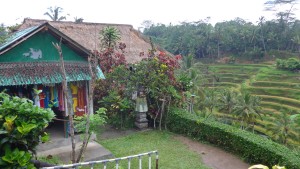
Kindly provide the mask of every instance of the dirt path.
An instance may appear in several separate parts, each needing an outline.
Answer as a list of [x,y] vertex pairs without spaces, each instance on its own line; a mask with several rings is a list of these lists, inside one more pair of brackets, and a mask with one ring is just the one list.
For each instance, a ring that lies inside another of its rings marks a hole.
[[233,155],[218,148],[205,144],[193,140],[186,137],[180,136],[175,136],[175,138],[188,146],[190,150],[194,151],[201,155],[203,160],[203,163],[207,166],[211,167],[213,169],[248,169],[250,165],[247,164],[237,157]]

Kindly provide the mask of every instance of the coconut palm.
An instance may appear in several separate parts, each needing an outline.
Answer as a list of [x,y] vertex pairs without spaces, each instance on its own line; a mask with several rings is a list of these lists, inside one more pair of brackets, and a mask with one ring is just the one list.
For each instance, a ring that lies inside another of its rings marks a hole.
[[54,7],[49,7],[48,10],[50,11],[43,14],[46,15],[50,17],[52,21],[59,21],[66,20],[66,17],[64,16],[58,16],[63,12],[63,8],[59,7],[54,6],[56,7],[52,8]]
[[293,116],[290,116],[289,113],[285,112],[286,111],[281,111],[281,113],[276,115],[275,113],[274,115],[276,119],[273,123],[267,125],[267,128],[272,134],[273,139],[285,145],[287,145],[289,139],[298,140],[299,138],[300,125],[294,120]]
[[213,113],[213,109],[217,106],[217,91],[214,89],[208,89],[204,90],[204,98],[201,103],[202,107],[208,110],[209,114],[207,115],[209,116]]
[[220,95],[218,99],[218,107],[221,112],[229,114],[232,113],[234,107],[235,107],[237,100],[237,93],[233,91],[229,90],[224,90]]
[[82,23],[84,19],[83,18],[79,18],[75,17],[74,18],[75,23]]
[[247,129],[252,123],[252,129],[254,133],[254,123],[256,118],[259,117],[261,118],[261,110],[260,103],[261,99],[259,97],[251,95],[250,93],[244,93],[239,96],[238,97],[236,104],[233,109],[233,114],[240,120],[241,124],[241,129]]

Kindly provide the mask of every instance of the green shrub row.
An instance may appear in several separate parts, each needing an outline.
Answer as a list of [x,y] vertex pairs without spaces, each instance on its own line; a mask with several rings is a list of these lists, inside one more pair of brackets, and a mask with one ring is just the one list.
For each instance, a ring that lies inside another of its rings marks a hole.
[[278,68],[271,66],[273,67],[269,67],[260,69],[259,74],[270,75],[285,76],[293,76],[297,75],[293,72],[286,70],[276,69]]
[[286,60],[282,59],[276,59],[276,67],[279,69],[287,70],[292,71],[296,71],[300,70],[300,60],[296,58],[290,58]]
[[251,164],[255,164],[260,163],[265,164],[271,166],[275,164],[279,164],[285,166],[289,169],[300,169],[300,156],[292,152],[288,148],[284,146],[262,137],[249,132],[244,131],[237,128],[214,121],[205,120],[197,117],[182,110],[177,109],[173,110],[169,117],[168,128],[173,132],[180,134],[184,134],[198,140],[205,141],[218,146],[241,157]]
[[295,112],[300,111],[300,109],[299,109],[295,107],[290,106],[283,104],[276,103],[274,102],[270,102],[262,101],[261,104],[262,108],[263,107],[274,109],[277,109],[279,111],[292,112],[290,113],[295,114]]
[[279,82],[263,81],[258,81],[251,83],[252,86],[263,87],[274,87],[285,88],[289,88],[300,89],[300,85],[299,83],[295,83]]
[[299,82],[299,78],[300,76],[292,76],[283,74],[281,75],[271,75],[259,74],[256,76],[256,80],[259,81],[265,81],[280,82],[284,82],[297,83]]
[[250,77],[250,75],[249,74],[245,74],[233,73],[217,73],[216,76],[221,77],[228,77],[241,78],[246,79]]
[[247,89],[246,90],[253,94],[260,95],[268,95],[284,97],[289,98],[296,99],[300,99],[300,90],[291,89],[281,88],[275,88],[253,87],[247,87]]
[[298,108],[299,110],[300,108],[300,101],[299,101],[295,99],[288,98],[275,96],[261,95],[259,95],[257,96],[261,97],[263,101],[272,102],[279,103],[277,104],[282,104]]
[[[232,77],[220,77],[218,81],[221,82],[225,82],[238,83],[242,83],[245,79],[236,78]],[[206,78],[207,81],[211,83],[213,82],[213,78]]]
[[236,87],[234,88],[238,87],[238,84],[234,83],[226,82],[218,82],[216,83],[211,83],[203,84],[204,87],[212,87],[216,86],[229,87]]

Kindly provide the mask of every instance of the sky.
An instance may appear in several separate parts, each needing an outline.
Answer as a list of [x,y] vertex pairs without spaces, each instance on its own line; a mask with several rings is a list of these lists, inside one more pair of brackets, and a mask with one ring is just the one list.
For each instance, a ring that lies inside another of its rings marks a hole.
[[[49,17],[43,14],[49,10],[47,8],[51,6],[58,6],[63,8],[63,13],[60,15],[65,15],[68,21],[74,21],[74,17],[83,18],[85,22],[106,23],[127,24],[132,25],[137,29],[142,26],[142,22],[146,20],[150,20],[154,23],[169,24],[178,24],[181,22],[189,22],[202,20],[210,16],[209,22],[214,25],[217,22],[228,21],[238,17],[256,24],[260,16],[264,16],[268,20],[275,18],[274,12],[268,12],[264,11],[264,2],[267,0],[146,0],[65,0],[7,0],[1,2],[0,19],[0,24],[2,23],[7,26],[13,25],[17,23],[22,23],[23,19],[27,17],[34,19],[49,19]],[[296,17],[300,20],[300,5],[293,6],[299,9],[295,11]]]

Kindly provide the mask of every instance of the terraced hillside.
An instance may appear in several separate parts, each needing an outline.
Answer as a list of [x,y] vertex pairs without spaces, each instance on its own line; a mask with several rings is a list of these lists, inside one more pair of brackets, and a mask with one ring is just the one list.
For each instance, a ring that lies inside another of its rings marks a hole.
[[[248,91],[252,94],[256,95],[262,98],[262,102],[261,103],[264,115],[262,119],[256,120],[254,129],[258,132],[267,135],[271,134],[266,130],[267,126],[271,124],[276,122],[276,115],[280,115],[284,111],[289,114],[300,113],[300,73],[295,73],[281,70],[277,70],[274,66],[266,65],[205,65],[208,66],[205,76],[206,83],[203,85],[207,87],[220,88],[231,88],[236,90],[240,90],[242,88]],[[216,112],[214,116],[229,119],[236,118],[231,115]]]

